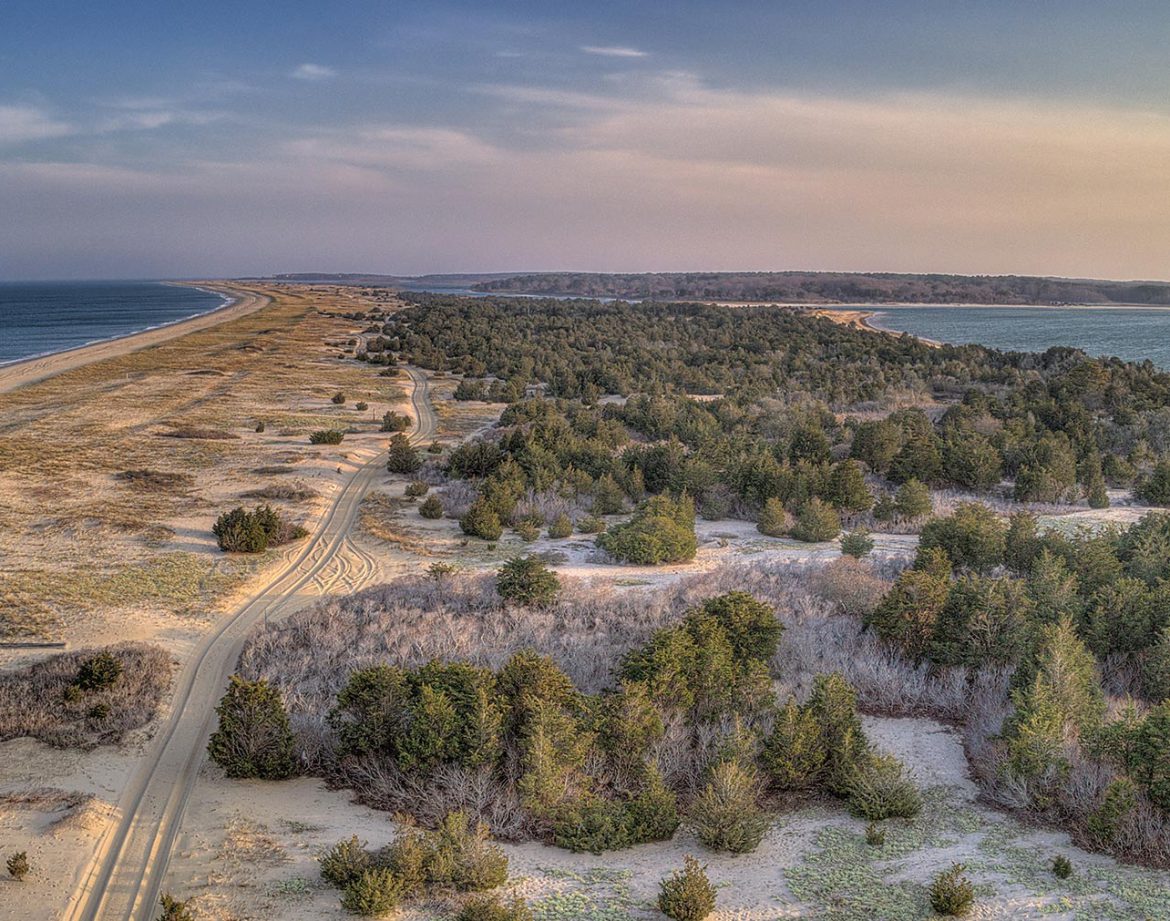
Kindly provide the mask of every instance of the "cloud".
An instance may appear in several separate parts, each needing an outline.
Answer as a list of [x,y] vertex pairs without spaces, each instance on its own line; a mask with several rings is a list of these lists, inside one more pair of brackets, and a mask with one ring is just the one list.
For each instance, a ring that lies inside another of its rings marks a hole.
[[13,145],[61,136],[71,133],[72,129],[68,124],[55,119],[43,110],[32,106],[16,105],[0,105],[0,146]]
[[587,54],[609,57],[624,58],[642,58],[648,56],[648,52],[633,47],[625,46],[599,46],[587,45],[580,47],[580,51]]
[[335,77],[337,73],[334,69],[327,66],[311,63],[303,63],[290,72],[289,76],[294,79],[306,81],[320,81],[329,79]]

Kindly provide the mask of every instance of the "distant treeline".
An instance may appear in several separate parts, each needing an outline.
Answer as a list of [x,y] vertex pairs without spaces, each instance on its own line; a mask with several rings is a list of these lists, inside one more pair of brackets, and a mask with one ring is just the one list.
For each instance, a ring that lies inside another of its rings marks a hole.
[[549,295],[664,300],[674,299],[756,301],[787,303],[909,303],[1026,305],[1087,304],[1143,304],[1170,305],[1170,282],[1125,282],[1017,276],[971,276],[920,274],[785,272],[711,272],[622,274],[578,273],[539,273],[484,280],[472,285],[477,291]]

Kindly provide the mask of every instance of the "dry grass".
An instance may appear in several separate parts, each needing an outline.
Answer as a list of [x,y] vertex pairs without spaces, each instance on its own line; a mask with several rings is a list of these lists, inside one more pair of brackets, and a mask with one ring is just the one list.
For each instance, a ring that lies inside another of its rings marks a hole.
[[193,484],[195,479],[192,475],[184,473],[168,472],[149,469],[137,469],[121,471],[115,475],[115,479],[138,491],[170,493],[184,491],[190,488]]
[[241,498],[272,500],[280,500],[294,502],[303,502],[316,497],[318,495],[317,491],[302,484],[287,484],[281,483],[250,490],[241,493]]
[[[29,736],[53,746],[91,749],[101,744],[118,744],[130,732],[146,725],[154,719],[170,685],[173,665],[170,657],[160,648],[143,644],[123,644],[102,650],[92,649],[57,655],[21,670],[0,674],[0,741]],[[112,654],[122,665],[121,673],[111,687],[88,692],[70,691],[82,662],[101,651]]]

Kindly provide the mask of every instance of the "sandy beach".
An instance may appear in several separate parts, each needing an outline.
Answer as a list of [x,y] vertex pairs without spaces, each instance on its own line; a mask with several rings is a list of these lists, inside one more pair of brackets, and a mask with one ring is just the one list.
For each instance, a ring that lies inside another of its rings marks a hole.
[[220,308],[176,322],[124,336],[42,356],[37,356],[0,367],[0,393],[8,392],[101,360],[115,358],[250,314],[268,303],[270,297],[258,291],[218,282],[200,282],[196,287],[229,296],[232,300]]

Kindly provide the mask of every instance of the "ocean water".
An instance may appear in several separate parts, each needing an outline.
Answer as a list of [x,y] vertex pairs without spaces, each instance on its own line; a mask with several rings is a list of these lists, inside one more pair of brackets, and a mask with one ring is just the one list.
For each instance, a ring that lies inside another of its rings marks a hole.
[[1082,349],[1091,356],[1113,356],[1132,361],[1149,360],[1163,369],[1170,369],[1170,308],[1111,307],[980,307],[874,306],[873,326],[954,344],[976,343],[1000,349],[1018,351],[1043,351],[1052,346],[1070,346]]
[[100,282],[62,282],[0,283],[0,364],[38,355],[65,350],[167,324],[216,309],[227,301],[222,295],[189,287],[142,281],[104,281]]

